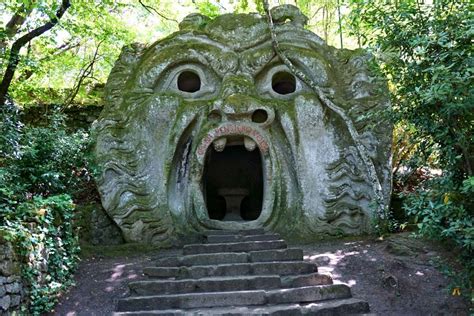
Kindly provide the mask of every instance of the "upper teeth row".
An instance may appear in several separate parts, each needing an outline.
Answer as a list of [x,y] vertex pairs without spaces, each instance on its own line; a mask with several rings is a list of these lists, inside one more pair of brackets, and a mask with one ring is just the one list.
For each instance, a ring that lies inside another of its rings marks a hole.
[[[227,137],[222,137],[215,140],[214,139],[213,145],[214,149],[218,152],[222,152],[224,149],[227,143]],[[246,136],[244,138],[244,144],[245,148],[249,151],[253,151],[256,147],[256,144],[254,140]]]

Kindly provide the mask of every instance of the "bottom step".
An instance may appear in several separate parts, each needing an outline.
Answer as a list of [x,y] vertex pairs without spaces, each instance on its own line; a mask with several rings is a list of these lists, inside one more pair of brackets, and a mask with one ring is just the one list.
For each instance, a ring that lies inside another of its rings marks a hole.
[[343,299],[351,297],[350,289],[347,285],[341,284],[334,284],[332,285],[309,286],[305,287],[280,289],[266,291],[262,290],[240,291],[214,292],[195,293],[185,294],[162,295],[142,296],[119,299],[117,307],[118,311],[138,311],[164,309],[183,309],[214,307],[242,306],[263,305],[270,304],[311,302],[335,299]]
[[206,308],[183,310],[169,310],[149,311],[127,312],[118,312],[113,314],[116,316],[133,316],[162,315],[174,316],[197,315],[224,315],[228,316],[239,315],[289,315],[287,316],[300,315],[326,316],[335,315],[353,315],[369,313],[369,303],[353,298],[334,301],[326,301],[307,304],[282,304],[261,306],[243,307],[210,308]]

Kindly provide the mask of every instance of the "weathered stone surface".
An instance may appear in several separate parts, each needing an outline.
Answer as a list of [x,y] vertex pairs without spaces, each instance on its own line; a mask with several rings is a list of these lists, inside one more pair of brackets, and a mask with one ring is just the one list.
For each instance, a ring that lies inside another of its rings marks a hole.
[[271,241],[253,241],[230,243],[221,243],[205,244],[185,245],[183,248],[183,254],[185,255],[207,253],[230,252],[235,252],[254,251],[274,249],[282,249],[287,247],[286,243],[282,240],[275,240]]
[[304,274],[316,272],[317,268],[314,264],[307,262],[264,262],[260,263],[251,263],[229,264],[210,265],[206,266],[198,266],[182,267],[175,273],[169,273],[167,268],[147,268],[144,270],[145,274],[155,277],[165,276],[168,277],[175,277],[179,279],[183,279],[192,278],[196,279],[211,276],[225,276],[248,275],[277,275]]
[[179,271],[180,271],[180,268],[176,267],[145,267],[143,271],[145,275],[155,278],[168,278],[175,277],[177,276]]
[[280,277],[275,275],[273,276],[253,276],[221,277],[215,276],[207,278],[201,278],[198,280],[192,279],[157,281],[138,281],[129,283],[130,290],[135,294],[140,295],[148,295],[171,294],[183,293],[204,292],[214,292],[235,291],[264,289],[275,289],[281,287]]
[[309,302],[326,300],[350,298],[351,296],[350,288],[346,285],[342,284],[332,284],[334,285],[311,286],[268,291],[267,294],[268,302],[276,304],[287,303]]
[[8,310],[11,304],[11,299],[9,295],[5,295],[7,296],[0,297],[0,310],[6,311],[7,310]]
[[20,274],[21,265],[18,257],[16,254],[12,244],[3,237],[4,232],[0,231],[0,250],[3,256],[0,256],[0,315],[12,315],[17,312],[24,293],[22,281]]
[[[152,267],[144,270],[147,275],[169,278],[158,280],[136,281],[129,283],[131,297],[119,300],[116,315],[254,315],[349,315],[368,312],[368,303],[351,299],[350,287],[342,284],[332,284],[332,280],[329,276],[317,274],[317,267],[312,263],[302,261],[302,252],[294,252],[299,254],[299,261],[283,261],[236,263],[218,263],[211,265],[195,265],[172,267]],[[183,258],[192,258],[198,256],[229,256],[237,253],[216,253],[218,254],[190,255],[175,258],[178,264],[182,264]],[[249,257],[252,251],[237,254]],[[271,250],[279,252],[283,250]]]
[[237,316],[244,315],[289,316],[312,315],[310,316],[349,315],[357,315],[362,314],[366,315],[369,311],[369,307],[366,302],[356,299],[351,298],[342,300],[321,302],[308,304],[282,304],[262,306],[239,307],[223,308],[205,308],[185,310],[159,310],[143,312],[124,312],[114,313],[114,316],[135,316],[158,315],[176,316],[195,315],[214,315]]
[[9,276],[20,272],[19,262],[18,264],[18,262],[7,259],[4,259],[4,260],[0,262],[0,273],[5,276]]
[[16,307],[20,305],[21,300],[21,296],[19,295],[11,295],[11,307]]
[[190,255],[182,257],[181,264],[185,266],[200,265],[227,264],[232,263],[244,263],[248,262],[248,255],[245,253],[216,253],[214,254],[206,254]]
[[91,229],[91,243],[95,245],[115,245],[123,243],[123,238],[120,230],[114,222],[110,219],[102,208],[96,207],[91,213],[91,219],[90,223]]
[[330,276],[316,273],[301,275],[297,275],[282,277],[282,287],[301,287],[319,285],[326,285],[333,284],[332,278]]
[[165,295],[133,297],[119,300],[117,307],[118,311],[136,311],[141,310],[143,311],[156,309],[177,308],[189,308],[206,307],[254,305],[258,305],[265,304],[266,300],[265,295],[265,291],[240,291],[236,292],[199,293],[187,294]]
[[265,230],[262,228],[254,228],[256,229],[235,230],[209,230],[202,233],[206,236],[231,236],[235,237],[242,236],[250,236],[254,235],[265,234]]
[[18,275],[14,275],[7,277],[6,282],[6,283],[21,282],[21,277]]
[[7,284],[6,283],[5,288],[7,292],[13,294],[20,293],[21,289],[21,284],[17,282],[13,282],[15,283]]
[[221,235],[223,236],[215,235],[207,236],[207,242],[210,243],[236,242],[259,241],[264,241],[277,240],[281,239],[281,238],[279,234],[262,234],[260,235],[251,235],[247,236],[237,235]]
[[113,221],[103,208],[101,204],[96,202],[91,202],[91,203],[77,206],[77,211],[80,216],[80,220],[79,225],[81,226],[80,237],[82,241],[95,245],[116,245],[124,242],[119,226]]
[[303,259],[303,252],[301,249],[293,248],[276,250],[257,251],[253,251],[249,254],[251,262],[258,262],[279,261],[294,261]]
[[[312,90],[292,74],[273,52],[266,17],[256,14],[227,14],[212,19],[194,14],[181,23],[181,30],[149,46],[135,45],[124,48],[110,75],[106,88],[106,102],[103,112],[94,125],[97,137],[96,154],[103,171],[98,182],[104,208],[121,229],[126,241],[147,242],[166,245],[181,240],[180,236],[210,229],[236,230],[263,227],[287,238],[309,240],[329,235],[356,234],[370,231],[373,214],[370,204],[374,199],[373,187],[360,153],[341,118],[322,103]],[[374,114],[389,107],[387,90],[369,70],[370,57],[362,50],[339,50],[325,44],[323,40],[304,28],[305,18],[297,8],[287,5],[274,8],[276,35],[284,52],[300,70],[306,73],[350,118],[359,134],[359,138],[375,167],[385,201],[389,200],[391,185],[390,152],[392,127]]]

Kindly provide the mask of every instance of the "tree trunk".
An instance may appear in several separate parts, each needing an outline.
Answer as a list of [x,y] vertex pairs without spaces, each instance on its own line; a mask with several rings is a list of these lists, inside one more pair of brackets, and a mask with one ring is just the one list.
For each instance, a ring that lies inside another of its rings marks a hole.
[[24,35],[15,41],[12,45],[9,56],[8,64],[6,69],[1,83],[0,84],[0,106],[4,106],[5,102],[7,98],[8,90],[10,86],[14,76],[19,60],[19,54],[22,47],[28,43],[33,39],[41,35],[55,26],[59,21],[66,11],[70,6],[70,0],[62,0],[62,4],[52,19],[43,25],[35,29]]

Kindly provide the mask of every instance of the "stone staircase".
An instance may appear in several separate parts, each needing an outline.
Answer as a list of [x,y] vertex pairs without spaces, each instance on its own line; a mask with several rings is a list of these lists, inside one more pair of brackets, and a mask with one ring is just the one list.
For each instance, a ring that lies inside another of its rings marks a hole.
[[367,313],[370,309],[366,302],[352,298],[350,288],[343,284],[334,284],[330,276],[317,274],[317,268],[313,263],[303,262],[303,250],[295,248],[288,248],[284,240],[277,234],[268,233],[260,229],[234,231],[207,231],[205,243],[185,245],[183,249],[183,256],[169,257],[158,260],[156,267],[145,268],[144,272],[150,279],[145,281],[136,281],[129,284],[131,296],[118,301],[116,316],[124,315],[350,315]]

